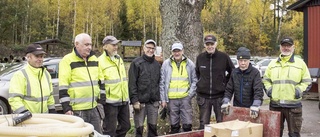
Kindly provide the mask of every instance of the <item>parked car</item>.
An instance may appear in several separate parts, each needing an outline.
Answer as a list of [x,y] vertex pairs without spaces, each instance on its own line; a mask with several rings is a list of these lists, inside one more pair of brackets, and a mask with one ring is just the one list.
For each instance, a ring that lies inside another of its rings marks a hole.
[[[21,63],[16,63],[11,65],[11,66],[6,67],[5,69],[0,72],[0,115],[7,114],[11,113],[12,111],[10,106],[8,102],[9,89],[10,81],[14,73],[22,69],[26,66],[27,63],[25,62],[19,62]],[[58,76],[58,68],[61,58],[45,58],[44,61],[43,66],[47,68],[47,70],[50,74],[52,78],[53,92],[53,94],[55,102],[55,106],[57,111],[61,111],[63,109],[62,108],[59,102],[59,87],[58,81],[59,83]]]
[[266,69],[267,68],[269,64],[274,58],[265,58],[267,59],[263,59],[259,61],[258,61],[254,67],[256,67],[260,72],[261,77],[263,77],[264,74]]
[[235,68],[239,67],[238,61],[237,58],[230,58],[232,62],[235,67]]

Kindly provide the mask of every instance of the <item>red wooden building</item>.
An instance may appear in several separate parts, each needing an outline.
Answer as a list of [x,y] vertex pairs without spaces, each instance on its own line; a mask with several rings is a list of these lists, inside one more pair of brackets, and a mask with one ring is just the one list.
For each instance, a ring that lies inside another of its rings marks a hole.
[[320,0],[300,0],[295,3],[289,6],[287,9],[296,11],[303,12],[304,26],[304,54],[303,52],[304,59],[307,64],[309,68],[320,68]]

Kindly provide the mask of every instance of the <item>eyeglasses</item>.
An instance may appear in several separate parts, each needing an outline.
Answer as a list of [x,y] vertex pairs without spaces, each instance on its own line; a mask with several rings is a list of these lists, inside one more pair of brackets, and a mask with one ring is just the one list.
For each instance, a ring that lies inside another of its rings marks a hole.
[[149,50],[155,50],[155,48],[154,47],[150,47],[144,46]]

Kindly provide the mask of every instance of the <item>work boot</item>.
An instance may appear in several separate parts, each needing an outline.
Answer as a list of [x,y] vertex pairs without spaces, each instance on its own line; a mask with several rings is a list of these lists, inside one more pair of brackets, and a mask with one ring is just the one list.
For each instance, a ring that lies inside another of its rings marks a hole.
[[142,137],[143,135],[143,126],[136,128],[136,137]]
[[184,132],[192,131],[192,124],[183,124],[182,127]]
[[148,122],[148,137],[153,137],[158,136],[157,131],[157,126],[152,124],[149,124]]
[[170,134],[172,134],[179,133],[180,129],[180,125],[178,124],[174,124],[176,125],[171,125],[171,129]]

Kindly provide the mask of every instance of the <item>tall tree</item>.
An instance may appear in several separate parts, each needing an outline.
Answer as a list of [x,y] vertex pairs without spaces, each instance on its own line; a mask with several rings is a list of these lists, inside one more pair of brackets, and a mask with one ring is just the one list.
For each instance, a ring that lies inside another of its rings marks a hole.
[[[192,60],[195,61],[196,57],[201,51],[203,48],[203,30],[201,21],[200,16],[201,18],[201,12],[207,0],[160,0],[160,11],[162,19],[162,31],[160,43],[163,49],[164,60],[171,54],[170,49],[171,45],[176,41],[180,41],[184,46],[184,54]],[[196,128],[199,126],[198,113],[198,108],[195,99],[193,99],[193,115],[194,113],[193,122],[193,127]],[[164,128],[166,127],[164,123],[160,123],[160,127]]]
[[201,52],[203,45],[203,30],[201,21],[200,16],[201,18],[201,12],[206,1],[207,0],[162,0],[160,2],[160,11],[162,19],[162,31],[160,44],[162,45],[163,49],[164,57],[167,58],[170,54],[170,46],[176,41],[182,42],[185,47],[184,52],[191,60],[195,61],[197,55]]

